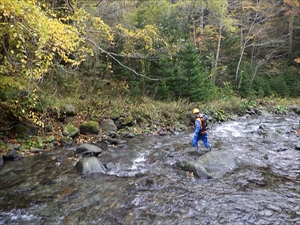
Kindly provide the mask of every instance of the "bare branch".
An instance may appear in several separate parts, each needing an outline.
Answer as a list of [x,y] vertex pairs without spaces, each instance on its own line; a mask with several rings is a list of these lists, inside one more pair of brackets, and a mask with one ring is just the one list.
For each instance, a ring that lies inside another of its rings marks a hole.
[[122,63],[112,55],[114,54],[106,51],[98,45],[93,41],[89,39],[85,38],[83,38],[87,41],[93,44],[97,49],[103,53],[107,54],[110,57],[118,63],[118,64],[134,73],[135,74],[144,78],[149,79],[147,80],[158,81],[162,79],[152,78],[147,76],[143,74],[139,73],[133,69],[127,66]]

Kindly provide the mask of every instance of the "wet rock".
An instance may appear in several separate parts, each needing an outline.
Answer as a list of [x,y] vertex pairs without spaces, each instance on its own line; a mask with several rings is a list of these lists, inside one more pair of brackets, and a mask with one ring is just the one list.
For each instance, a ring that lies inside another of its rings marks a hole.
[[86,158],[81,158],[79,162],[76,163],[75,167],[78,173],[83,174],[81,175],[86,175],[96,173],[101,173],[105,174],[106,173],[106,169],[102,163],[95,157],[84,157]]
[[108,132],[107,135],[111,138],[118,138],[118,134],[116,132],[110,131],[112,132]]
[[267,125],[260,125],[258,129],[258,133],[261,134],[265,134],[268,130],[266,126]]
[[196,178],[202,178],[211,179],[212,177],[207,171],[200,163],[196,163],[191,161],[180,161],[176,163],[176,166],[180,168],[185,171],[192,172]]
[[108,170],[112,170],[115,166],[115,164],[111,162],[109,162],[105,164],[105,166]]
[[22,159],[22,155],[18,153],[15,149],[12,149],[12,150],[7,153],[7,154],[3,156],[3,160],[6,161],[18,161]]
[[111,138],[110,136],[107,140],[110,144],[114,145],[118,145],[118,140],[115,138]]
[[43,149],[39,148],[33,148],[29,150],[31,153],[39,153],[43,151]]
[[156,150],[155,150],[150,154],[148,158],[149,158],[149,163],[152,164],[159,160],[161,160],[167,157],[167,156],[171,153],[165,150],[162,150],[158,149]]
[[295,150],[300,150],[300,143],[297,143],[295,146]]
[[276,141],[266,139],[262,141],[262,143],[267,144],[276,144]]
[[166,131],[161,131],[157,134],[159,134],[159,136],[167,136],[168,134],[168,132]]
[[49,185],[53,183],[53,180],[49,178],[46,177],[42,179],[39,183],[42,185]]
[[264,178],[259,177],[251,178],[251,177],[247,179],[248,181],[259,186],[264,187],[265,187],[267,183],[266,182],[264,179]]
[[172,146],[169,146],[163,149],[166,151],[170,152],[174,152],[177,150],[173,147],[175,146],[170,145]]
[[99,147],[95,145],[91,144],[83,144],[79,146],[78,146],[75,151],[76,154],[82,154],[88,156],[89,154],[94,156],[98,156],[102,151],[103,150]]
[[123,134],[123,137],[126,138],[133,138],[136,136],[131,132],[129,133],[127,133]]
[[288,150],[288,148],[280,148],[275,151],[280,152]]
[[97,143],[95,143],[95,145],[105,151],[109,150],[108,149],[108,144],[106,140],[103,140]]
[[1,167],[4,163],[3,157],[0,153],[0,165]]
[[157,190],[159,188],[157,183],[156,179],[150,178],[143,178],[137,182],[136,185],[136,189],[143,190]]
[[203,155],[198,158],[197,163],[201,164],[207,171],[212,172],[217,172],[226,173],[235,169],[238,167],[238,163],[236,159],[231,153],[224,151],[213,151]]

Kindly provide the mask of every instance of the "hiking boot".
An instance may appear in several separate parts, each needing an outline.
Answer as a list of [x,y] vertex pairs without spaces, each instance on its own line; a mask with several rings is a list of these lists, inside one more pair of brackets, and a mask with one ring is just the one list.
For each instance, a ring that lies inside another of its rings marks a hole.
[[207,147],[207,151],[210,152],[211,152],[211,147]]

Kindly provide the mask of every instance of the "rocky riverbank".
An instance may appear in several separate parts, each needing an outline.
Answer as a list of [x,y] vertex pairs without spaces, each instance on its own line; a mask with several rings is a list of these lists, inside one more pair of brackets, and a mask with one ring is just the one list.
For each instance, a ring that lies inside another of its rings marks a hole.
[[[300,147],[298,134],[300,117],[297,113],[281,114],[271,114],[261,110],[261,114],[249,114],[241,116],[232,116],[228,121],[211,124],[209,138],[213,150],[207,153],[200,143],[200,151],[196,152],[190,145],[193,129],[168,135],[136,135],[132,138],[123,137],[117,130],[116,144],[109,144],[104,137],[100,142],[75,145],[71,147],[59,147],[38,153],[17,162],[7,162],[0,168],[0,218],[4,224],[110,224],[209,224],[213,222],[220,224],[278,224],[299,224],[299,201],[300,197],[299,168]],[[93,174],[87,177],[81,175]]]
[[[49,109],[47,113],[48,122],[41,127],[37,127],[32,124],[26,123],[21,123],[15,124],[11,130],[5,132],[1,132],[0,136],[2,143],[0,154],[0,166],[6,161],[16,161],[20,160],[24,157],[26,157],[41,153],[55,147],[59,146],[69,148],[67,147],[77,146],[84,143],[99,143],[104,140],[110,145],[118,145],[118,141],[120,137],[133,138],[137,135],[149,136],[150,135],[168,135],[177,134],[186,130],[193,125],[193,116],[190,112],[186,112],[184,117],[179,121],[172,121],[172,118],[162,118],[154,120],[150,118],[143,118],[130,112],[123,115],[112,115],[106,118],[91,118],[76,111],[75,107],[71,104],[67,104],[60,110],[53,110]],[[300,107],[296,106],[289,106],[285,112],[282,112],[277,109],[273,110],[272,114],[300,114]],[[254,108],[247,110],[246,116],[260,115],[265,108]],[[222,122],[217,115],[210,115],[210,123]],[[298,129],[293,132],[300,132],[300,124]]]

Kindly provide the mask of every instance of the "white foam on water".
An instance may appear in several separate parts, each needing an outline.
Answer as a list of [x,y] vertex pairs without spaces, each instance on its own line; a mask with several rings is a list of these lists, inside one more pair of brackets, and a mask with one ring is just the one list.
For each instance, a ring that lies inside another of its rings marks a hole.
[[145,163],[142,163],[146,161],[145,155],[144,153],[140,153],[140,155],[136,158],[133,160],[133,164],[132,165],[131,170],[136,170],[141,166],[145,165],[143,164]]
[[32,214],[25,212],[21,210],[12,210],[14,211],[6,212],[0,212],[0,218],[4,220],[5,223],[10,224],[16,224],[14,223],[21,224],[34,224],[40,221],[40,217],[38,217]]
[[239,137],[244,136],[241,133],[240,129],[242,129],[238,126],[240,126],[240,123],[238,122],[232,121],[234,122],[228,122],[224,123],[219,126],[214,127],[212,131],[210,132],[217,133],[219,135],[224,136],[228,136],[228,134],[229,134],[234,137]]
[[[147,171],[145,161],[147,160],[146,157],[147,152],[142,152],[144,153],[139,153],[139,155],[135,158],[132,161],[131,167],[129,164],[129,167],[123,166],[119,163],[115,165],[114,169],[108,172],[108,174],[112,175],[125,176],[134,176],[138,173],[141,173]],[[125,168],[127,169],[124,169]]]

